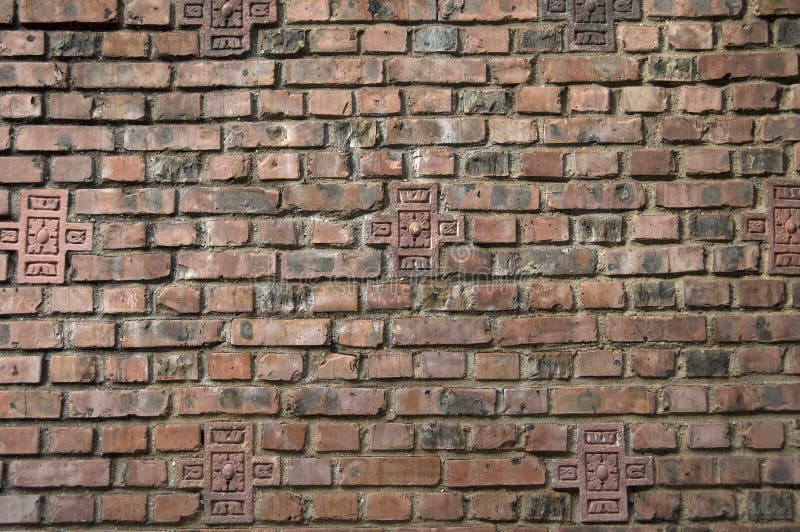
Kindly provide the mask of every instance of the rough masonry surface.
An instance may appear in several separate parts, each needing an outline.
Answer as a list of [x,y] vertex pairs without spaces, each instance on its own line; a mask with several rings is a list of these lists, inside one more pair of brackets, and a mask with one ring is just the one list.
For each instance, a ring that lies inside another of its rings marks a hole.
[[0,530],[330,530],[433,532],[789,531],[800,528],[800,178],[800,1],[789,0],[0,0]]

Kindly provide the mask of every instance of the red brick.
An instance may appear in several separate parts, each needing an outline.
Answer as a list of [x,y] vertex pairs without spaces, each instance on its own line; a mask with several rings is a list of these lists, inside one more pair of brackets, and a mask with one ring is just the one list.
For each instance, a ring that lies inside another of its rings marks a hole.
[[678,448],[676,428],[671,424],[659,423],[643,423],[635,426],[633,430],[632,439],[632,443],[633,449],[638,451],[669,450],[674,450]]
[[370,446],[373,451],[392,450],[406,450],[414,448],[414,425],[398,423],[380,423],[372,425]]
[[790,53],[778,51],[772,52],[737,54],[733,53],[713,54],[704,54],[698,58],[698,70],[700,79],[708,80],[729,79],[735,79],[751,77],[777,78],[797,76],[798,72],[798,64],[796,56]]
[[479,380],[515,380],[520,378],[520,372],[519,355],[516,353],[475,353],[475,378]]
[[659,484],[670,486],[691,485],[698,485],[709,486],[715,484],[714,471],[714,459],[709,457],[684,457],[680,458],[664,457],[660,457],[655,459],[655,471]]
[[153,438],[156,451],[197,451],[200,447],[200,441],[201,437],[199,424],[161,424],[153,426]]
[[285,83],[289,85],[361,85],[378,84],[383,82],[383,70],[381,61],[370,58],[339,58],[335,59],[321,58],[313,59],[290,59],[285,62],[285,68],[286,74]]
[[410,353],[397,353],[377,352],[369,355],[366,360],[367,376],[373,379],[402,378],[410,378],[414,376],[413,361]]
[[439,492],[437,493],[421,493],[419,496],[419,514],[420,518],[440,521],[456,521],[462,518],[464,513],[463,509],[464,503],[462,494],[449,492]]
[[611,387],[584,387],[562,388],[556,389],[553,398],[553,412],[557,415],[584,414],[588,413],[621,414],[651,414],[655,412],[656,405],[654,393],[644,387],[636,386],[630,386],[625,388]]
[[[486,82],[486,64],[483,59],[461,58],[439,58],[423,57],[417,58],[404,57],[388,59],[386,63],[388,81],[398,83],[458,84],[465,83],[481,84]],[[381,82],[380,78],[375,82]]]
[[153,497],[152,521],[158,523],[176,523],[193,516],[197,514],[200,507],[200,496],[197,494],[160,494]]
[[24,93],[26,94],[18,94],[12,93],[0,96],[0,116],[11,119],[32,118],[40,117],[42,114],[42,100],[39,95]]
[[332,484],[331,460],[319,458],[289,458],[284,461],[285,465],[284,473],[285,477],[285,484],[292,486],[328,486]]
[[339,472],[340,484],[344,486],[414,486],[437,485],[441,477],[440,472],[441,466],[439,457],[341,457],[339,461]]
[[127,465],[124,471],[124,485],[131,487],[161,487],[166,485],[167,481],[167,464],[165,460],[130,460]]
[[129,0],[125,5],[124,21],[128,25],[137,26],[141,25],[152,26],[165,26],[169,24],[170,20],[170,2],[167,0]]
[[358,519],[359,511],[358,498],[358,494],[342,492],[344,493],[315,493],[312,495],[313,507],[313,519],[319,521],[354,521]]
[[93,446],[93,431],[91,427],[53,427],[48,430],[49,439],[48,452],[55,454],[86,454],[91,453]]
[[110,0],[98,0],[94,2],[85,2],[78,0],[55,0],[51,2],[45,2],[41,0],[19,0],[19,20],[24,23],[55,23],[59,22],[66,23],[72,22],[85,23],[99,23],[112,22],[118,17],[118,5],[116,1]]
[[689,519],[696,520],[725,519],[735,518],[737,514],[735,497],[732,492],[717,490],[711,490],[707,491],[700,491],[690,492],[686,511]]
[[486,425],[473,425],[472,429],[474,449],[490,450],[501,449],[509,449],[514,447],[517,439],[516,426],[512,424],[488,424]]
[[353,30],[345,28],[320,28],[312,31],[311,38],[311,48],[313,52],[320,53],[357,53],[358,43],[357,33]]
[[521,113],[542,114],[559,114],[561,110],[561,96],[562,90],[557,87],[531,87],[527,86],[521,88],[517,94],[517,111]]
[[296,354],[289,354],[269,353],[259,357],[258,362],[258,366],[257,377],[262,380],[273,381],[296,381],[300,379],[303,372],[304,364],[302,355]]
[[146,57],[146,49],[148,41],[148,35],[141,33],[126,31],[121,31],[114,33],[104,34],[102,51],[105,58],[116,57],[133,57],[142,58]]
[[11,461],[9,468],[9,481],[12,486],[21,488],[96,487],[108,487],[110,483],[110,460],[43,460]]
[[720,43],[725,47],[740,47],[752,44],[766,44],[768,41],[768,24],[764,21],[758,21],[756,22],[748,23],[726,22],[721,24],[721,32]]
[[50,360],[50,366],[49,370],[51,383],[90,383],[95,381],[97,372],[95,357],[82,355],[76,356],[67,356],[53,355]]
[[585,281],[581,283],[579,295],[584,308],[625,308],[625,289],[621,282],[615,281]]
[[319,452],[346,451],[358,451],[360,446],[359,427],[357,424],[332,424],[322,423],[317,425],[314,441],[315,450]]
[[797,327],[797,316],[786,314],[764,315],[749,314],[745,315],[721,315],[713,318],[713,327],[715,336],[718,342],[738,342],[742,341],[751,342],[791,342],[800,339],[800,331]]
[[412,87],[406,90],[406,97],[412,114],[439,114],[452,112],[453,104],[453,90],[444,88],[416,88]]
[[75,192],[75,211],[80,214],[126,215],[155,214],[160,214],[164,215],[171,214],[175,211],[175,189],[139,189],[124,191],[120,189],[82,189]]
[[67,398],[67,411],[70,418],[114,418],[137,417],[157,417],[165,414],[168,404],[168,393],[163,390],[142,390],[138,391],[118,390],[99,390],[95,391],[70,391]]
[[39,453],[40,429],[36,427],[0,427],[0,455],[34,455]]
[[388,118],[387,123],[387,144],[394,146],[429,144],[443,144],[450,145],[471,144],[483,141],[486,135],[485,120],[476,118],[440,118],[432,119],[422,118],[416,119]]
[[330,388],[313,386],[308,386],[304,388],[293,390],[286,397],[287,406],[296,416],[312,416],[316,415],[335,416],[371,416],[382,414],[386,408],[386,395],[385,390],[364,388]]
[[0,80],[0,87],[7,88],[11,87],[26,88],[47,88],[66,87],[67,81],[67,64],[56,62],[52,63],[42,62],[4,62],[4,68],[9,73]]
[[589,350],[585,351],[581,350],[577,354],[575,361],[575,377],[621,377],[623,374],[623,354],[621,351],[609,350]]
[[291,92],[283,90],[264,90],[260,92],[258,110],[259,117],[272,116],[278,117],[291,116],[303,116],[303,94]]
[[176,400],[178,404],[177,415],[232,414],[276,414],[279,410],[279,399],[277,389],[268,386],[256,387],[241,386],[243,387],[211,388],[198,387],[182,388]]
[[0,524],[37,524],[41,522],[42,503],[39,495],[4,495],[0,497]]
[[592,342],[597,340],[597,323],[595,318],[590,316],[577,316],[573,317],[544,317],[522,318],[502,318],[498,320],[498,340],[500,344],[505,346],[514,345],[531,345],[561,343]]
[[143,494],[108,494],[100,496],[101,506],[100,520],[110,522],[145,522],[147,517],[147,496]]
[[564,173],[564,167],[563,154],[560,152],[537,150],[539,151],[528,151],[520,153],[520,175],[527,177],[563,177]]
[[470,54],[499,53],[506,53],[509,49],[509,32],[504,28],[484,27],[470,27],[466,29],[464,37],[464,52]]
[[313,90],[308,92],[308,111],[311,116],[348,116],[353,114],[353,96],[350,90],[336,90],[328,89],[326,90]]
[[144,425],[122,425],[124,426],[103,427],[101,431],[101,450],[102,454],[129,454],[147,451],[147,427]]
[[398,388],[395,393],[396,407],[398,414],[415,416],[422,415],[492,415],[495,411],[497,399],[495,390],[491,389],[461,388],[417,388]]
[[[600,142],[606,144],[637,144],[643,139],[642,124],[641,118],[621,119],[591,118],[567,118],[565,119],[549,119],[545,121],[545,135],[544,139],[546,144],[584,144]],[[587,130],[592,131],[591,135],[586,135]]]
[[543,57],[540,61],[543,80],[549,83],[613,82],[630,81],[637,81],[640,76],[638,63],[634,60],[626,57],[608,55],[599,60],[594,56],[561,56],[554,57]]
[[444,20],[464,22],[469,21],[482,21],[535,20],[537,16],[537,4],[535,0],[522,0],[511,4],[498,0],[468,0],[460,4],[451,4],[445,3],[439,5],[439,18]]
[[305,447],[307,429],[307,425],[296,423],[271,423],[264,423],[262,435],[261,446],[265,450],[288,451],[302,451]]
[[675,375],[675,355],[674,351],[668,350],[659,350],[647,349],[645,350],[638,350],[631,352],[631,359],[634,373],[638,376],[652,378],[666,378]]
[[388,24],[374,24],[365,28],[362,37],[363,50],[368,53],[396,53],[405,51],[407,34],[406,29],[400,26]]
[[463,378],[466,373],[466,358],[464,353],[438,352],[423,352],[418,355],[420,370],[420,377],[426,379],[442,379]]
[[281,522],[299,521],[302,515],[302,499],[295,494],[278,492],[272,494],[268,493],[262,494],[258,518],[266,521]]
[[665,317],[610,317],[606,318],[607,333],[610,340],[620,342],[670,341],[679,342],[694,342],[705,341],[706,337],[705,317],[694,315],[681,315],[683,316]]
[[91,495],[55,495],[48,497],[47,505],[47,513],[46,520],[51,523],[61,524],[62,523],[90,523],[94,521],[94,497]]
[[451,487],[525,486],[542,486],[545,482],[544,465],[536,458],[519,458],[515,459],[475,459],[457,460],[449,459],[445,461],[445,482]]
[[529,288],[529,305],[533,308],[547,310],[568,310],[573,308],[574,302],[574,298],[572,290],[569,284],[565,283],[532,283]]
[[472,498],[472,511],[471,516],[478,519],[493,521],[512,521],[517,519],[518,506],[517,493],[475,493]]
[[405,493],[385,492],[379,493],[369,493],[365,498],[365,515],[367,519],[375,521],[405,521],[411,519],[411,499],[410,494]]
[[752,348],[743,348],[738,351],[739,370],[740,374],[761,374],[780,373],[783,366],[782,353],[780,348],[776,347],[756,347]]
[[742,441],[744,447],[760,450],[775,450],[783,448],[785,431],[783,422],[776,420],[762,420],[758,421],[749,421],[744,423],[742,427]]
[[709,23],[688,23],[671,22],[667,28],[667,38],[669,46],[674,49],[683,50],[707,50],[713,48],[713,26]]
[[568,431],[566,426],[543,424],[537,424],[528,428],[525,434],[525,450],[531,452],[537,453],[554,452],[565,452],[567,449]]
[[595,112],[604,113],[609,111],[610,107],[610,99],[611,93],[609,89],[604,87],[591,85],[582,87],[574,87],[570,89],[570,107],[572,111],[579,112]]

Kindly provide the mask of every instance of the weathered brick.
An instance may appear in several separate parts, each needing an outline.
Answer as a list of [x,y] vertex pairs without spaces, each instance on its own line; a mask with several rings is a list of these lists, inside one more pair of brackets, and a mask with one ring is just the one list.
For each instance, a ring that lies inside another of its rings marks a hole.
[[180,415],[235,414],[244,415],[251,414],[276,414],[280,408],[277,388],[271,387],[243,387],[208,388],[196,387],[181,389],[176,400],[178,407],[176,412]]
[[66,487],[101,488],[110,486],[110,460],[40,460],[12,461],[9,467],[9,481],[12,486],[20,488],[61,488]]
[[0,497],[0,524],[8,525],[15,524],[37,524],[41,522],[42,504],[41,499],[39,495],[5,495]]
[[607,414],[654,414],[656,407],[656,398],[654,392],[638,385],[623,388],[613,387],[583,387],[563,388],[555,389],[553,397],[553,414],[558,415]]
[[514,486],[539,486],[544,485],[545,481],[544,465],[536,458],[520,458],[518,459],[482,459],[454,460],[450,459],[445,461],[445,482],[452,487]]

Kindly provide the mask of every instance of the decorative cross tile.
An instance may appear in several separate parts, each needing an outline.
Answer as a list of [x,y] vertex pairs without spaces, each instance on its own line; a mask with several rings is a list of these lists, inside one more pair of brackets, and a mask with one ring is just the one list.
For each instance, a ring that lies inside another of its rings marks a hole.
[[795,275],[800,275],[800,185],[797,181],[777,180],[768,182],[766,192],[766,202],[767,210],[766,214],[758,213],[752,213],[744,214],[742,218],[742,240],[766,241],[768,245],[768,273],[772,274]]
[[0,250],[16,251],[18,255],[17,268],[17,283],[59,284],[64,282],[66,255],[67,251],[92,251],[92,225],[84,223],[67,223],[68,190],[27,190],[21,192],[20,202],[21,206],[19,223],[0,223]]
[[277,18],[275,0],[182,0],[179,10],[180,23],[186,25],[203,25],[203,49],[205,55],[222,57],[242,54],[250,50],[250,32],[252,24],[265,24],[275,22]]
[[567,24],[569,49],[575,51],[615,51],[615,24],[617,20],[639,20],[641,16],[640,0],[543,0],[543,20],[567,20]]
[[253,423],[223,422],[214,422],[204,424],[205,443],[204,448],[204,458],[177,460],[178,476],[177,487],[187,489],[203,489],[204,520],[206,524],[232,524],[251,523],[253,519],[253,487],[276,485],[279,481],[279,465],[277,457],[265,458],[253,457]]
[[437,184],[409,182],[407,183],[392,183],[390,189],[390,214],[375,216],[367,221],[365,229],[367,244],[374,245],[388,244],[394,248],[394,262],[395,270],[399,276],[422,275],[434,275],[438,269],[438,252],[440,243],[459,242],[464,240],[464,216],[438,214],[438,203]]
[[654,482],[652,457],[626,457],[625,452],[624,425],[620,423],[582,425],[578,430],[578,459],[554,460],[552,465],[553,487],[557,489],[580,489],[581,509],[582,522],[626,522],[628,518],[628,503],[627,488],[633,486],[651,486]]

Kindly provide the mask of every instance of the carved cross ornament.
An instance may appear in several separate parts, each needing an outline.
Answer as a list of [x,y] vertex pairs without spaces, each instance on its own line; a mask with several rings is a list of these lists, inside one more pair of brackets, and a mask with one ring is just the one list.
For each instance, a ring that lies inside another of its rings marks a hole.
[[543,0],[543,19],[557,21],[564,20],[568,21],[568,42],[569,50],[576,51],[615,51],[615,23],[619,20],[639,20],[641,16],[641,8],[638,0]]
[[763,241],[768,242],[768,270],[769,274],[800,275],[800,185],[797,181],[777,180],[768,182],[766,192],[766,213],[752,213],[744,214],[742,220],[742,240]]
[[626,457],[625,452],[624,425],[619,423],[579,425],[578,446],[579,455],[577,459],[554,460],[552,464],[553,488],[558,489],[576,489],[580,491],[581,509],[581,518],[583,522],[626,522],[628,518],[628,501],[627,488],[634,486],[650,486],[654,484],[653,461],[651,457]]
[[179,20],[182,25],[201,25],[203,36],[202,42],[204,55],[222,57],[243,54],[251,49],[250,36],[252,25],[273,23],[278,19],[274,0],[182,0],[179,9]]
[[394,265],[397,276],[426,275],[434,275],[438,269],[438,252],[440,243],[459,242],[464,240],[464,220],[462,216],[439,214],[437,185],[433,183],[411,183],[392,183],[390,190],[390,214],[371,217],[366,223],[367,244],[374,245],[389,244],[394,250]]
[[203,489],[203,515],[206,524],[234,524],[251,523],[253,519],[253,488],[279,484],[279,457],[253,457],[253,423],[213,422],[204,424],[204,458],[177,460],[178,477],[177,487],[185,489]]
[[92,251],[92,225],[84,223],[67,223],[68,190],[29,190],[21,192],[20,201],[21,209],[18,223],[0,223],[0,250],[17,251],[17,282],[36,284],[59,284],[64,282],[66,255],[67,251]]

